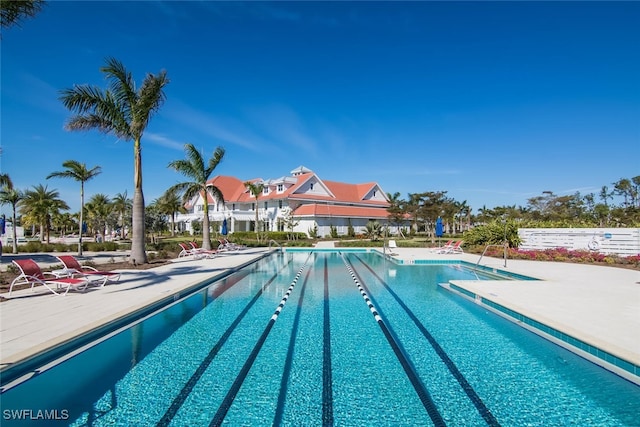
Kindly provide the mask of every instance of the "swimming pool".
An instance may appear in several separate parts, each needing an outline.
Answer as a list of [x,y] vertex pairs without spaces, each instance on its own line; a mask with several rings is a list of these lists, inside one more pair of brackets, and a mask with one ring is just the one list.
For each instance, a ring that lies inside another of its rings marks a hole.
[[206,287],[21,384],[2,394],[3,423],[44,425],[37,418],[39,411],[63,424],[80,425],[380,425],[635,425],[640,408],[640,388],[457,295],[441,289],[437,284],[454,280],[496,278],[454,264],[426,265],[397,265],[372,252],[298,252],[276,254]]

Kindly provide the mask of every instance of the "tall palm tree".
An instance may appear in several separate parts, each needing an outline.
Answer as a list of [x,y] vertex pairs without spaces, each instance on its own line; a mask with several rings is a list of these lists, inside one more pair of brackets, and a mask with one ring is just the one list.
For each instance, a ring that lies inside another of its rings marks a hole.
[[61,210],[68,210],[69,206],[64,201],[59,198],[59,192],[56,190],[49,190],[47,186],[39,184],[31,190],[26,190],[20,204],[21,212],[31,223],[40,227],[40,240],[50,244],[50,237],[51,217]]
[[208,197],[209,194],[215,199],[217,203],[224,203],[224,197],[220,189],[213,185],[207,183],[212,173],[224,157],[225,151],[223,147],[217,147],[213,153],[206,166],[203,158],[200,152],[195,148],[193,144],[185,144],[186,160],[177,160],[169,163],[168,167],[173,169],[187,177],[192,179],[192,181],[179,183],[169,188],[166,192],[171,192],[182,193],[182,199],[185,204],[199,194],[204,198],[203,210],[203,243],[202,247],[206,250],[211,250]]
[[81,201],[79,218],[79,225],[78,256],[82,256],[83,252],[82,244],[84,213],[84,187],[85,183],[101,173],[101,166],[96,166],[90,169],[87,169],[86,164],[73,160],[67,160],[61,164],[67,170],[53,172],[46,177],[47,180],[53,177],[68,178],[73,179],[80,182],[80,199]]
[[186,213],[182,199],[176,191],[166,191],[160,198],[155,201],[157,207],[160,212],[171,217],[171,237],[175,236],[175,216],[176,212],[181,213]]
[[264,183],[258,182],[253,183],[249,181],[244,182],[244,186],[248,189],[250,193],[256,200],[255,205],[255,227],[256,237],[259,242],[259,229],[258,224],[259,220],[258,211],[258,200],[264,189]]
[[12,236],[13,240],[12,245],[14,254],[18,253],[17,240],[16,213],[16,209],[23,197],[22,192],[14,188],[2,187],[2,190],[0,190],[0,204],[10,204],[12,208]]
[[123,239],[125,238],[125,227],[126,223],[125,219],[127,214],[131,210],[132,206],[132,201],[128,197],[126,190],[124,193],[120,193],[116,194],[112,200],[113,209],[118,215],[121,228],[120,229],[120,238]]
[[108,58],[105,66],[100,69],[109,81],[109,87],[105,90],[91,85],[76,85],[72,88],[63,90],[60,97],[65,107],[77,114],[70,118],[66,125],[67,130],[86,130],[95,129],[107,134],[112,134],[121,139],[133,141],[134,155],[134,189],[132,219],[132,227],[131,262],[139,264],[148,262],[145,247],[145,206],[142,185],[142,172],[141,139],[152,115],[158,111],[165,99],[164,88],[169,82],[166,72],[162,71],[156,75],[147,74],[140,87],[136,92],[136,86],[131,74],[122,63],[113,58]]

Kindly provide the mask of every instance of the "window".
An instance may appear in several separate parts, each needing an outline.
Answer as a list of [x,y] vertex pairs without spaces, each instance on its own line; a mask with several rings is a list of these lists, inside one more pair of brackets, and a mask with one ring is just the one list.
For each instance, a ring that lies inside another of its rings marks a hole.
[[376,192],[374,189],[373,194],[374,199],[376,196]]
[[236,209],[236,205],[234,204],[232,204],[232,210],[235,211]]
[[313,191],[314,187],[314,183],[312,183],[314,182],[310,183],[310,190]]
[[251,206],[251,210],[255,210],[255,203],[252,203]]
[[277,190],[278,192],[282,192],[284,191],[284,187],[283,184],[278,184],[277,186]]
[[269,193],[269,189],[266,185],[263,189],[263,194],[267,194]]
[[266,211],[268,204],[269,203],[265,201],[264,204],[264,208]]
[[281,209],[282,209],[283,205],[283,204],[282,200],[279,200],[278,203],[278,208]]

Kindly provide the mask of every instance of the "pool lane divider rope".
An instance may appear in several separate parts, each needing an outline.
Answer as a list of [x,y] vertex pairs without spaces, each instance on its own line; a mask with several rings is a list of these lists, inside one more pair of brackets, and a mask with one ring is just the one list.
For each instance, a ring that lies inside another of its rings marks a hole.
[[286,402],[286,398],[289,380],[291,376],[291,372],[295,350],[295,346],[297,339],[301,315],[305,295],[306,287],[311,271],[309,268],[305,277],[298,301],[296,312],[292,326],[289,340],[289,344],[283,370],[277,404],[272,425],[277,426],[281,425],[284,412],[284,407]]
[[465,393],[476,408],[479,413],[489,426],[496,427],[501,425],[485,404],[472,386],[433,336],[412,311],[404,302],[379,275],[365,262],[355,254],[356,259],[376,277],[404,310],[430,344],[434,350],[460,385]]
[[430,394],[426,387],[422,382],[399,344],[395,339],[368,295],[365,288],[360,279],[345,256],[341,253],[343,261],[348,271],[379,326],[382,331],[409,379],[429,416],[436,427],[446,426],[445,422]]
[[212,426],[220,426],[224,419],[244,381],[255,361],[270,332],[274,325],[303,272],[312,254],[310,253],[287,290],[280,303],[277,307],[267,324],[262,334],[256,343],[253,349],[233,383],[231,387],[228,391],[219,408],[209,425]]
[[291,261],[290,259],[285,265],[264,284],[226,330],[207,355],[200,364],[194,373],[176,396],[163,416],[158,422],[156,426],[160,427],[169,425],[192,391],[195,386],[219,352],[235,329],[251,308],[258,300],[267,289],[284,270]]

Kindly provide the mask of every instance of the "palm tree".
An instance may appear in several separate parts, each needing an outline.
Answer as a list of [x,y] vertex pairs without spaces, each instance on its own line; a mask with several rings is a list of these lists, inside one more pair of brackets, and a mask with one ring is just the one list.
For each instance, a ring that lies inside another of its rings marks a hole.
[[256,237],[259,242],[259,228],[258,224],[259,220],[258,213],[258,200],[264,189],[264,183],[260,182],[253,183],[248,181],[244,182],[244,186],[249,190],[251,194],[256,200],[255,205],[255,227]]
[[132,205],[132,201],[128,197],[126,190],[124,193],[120,193],[116,194],[112,200],[113,210],[118,214],[121,228],[120,229],[120,235],[121,239],[125,239],[125,220],[127,212],[131,211]]
[[193,181],[179,183],[169,188],[166,192],[171,192],[182,193],[182,200],[184,205],[199,194],[203,196],[203,243],[202,247],[206,250],[211,250],[209,218],[208,214],[209,210],[208,196],[210,195],[215,199],[217,203],[224,203],[224,197],[220,189],[213,185],[207,183],[212,173],[224,157],[225,151],[222,147],[217,147],[205,168],[205,166],[201,153],[195,148],[193,144],[185,144],[186,160],[177,160],[169,163],[168,167],[173,169],[187,177],[191,178]]
[[99,193],[92,196],[90,200],[88,201],[86,206],[88,221],[91,225],[91,229],[103,236],[105,235],[106,224],[109,216],[113,210],[113,206],[108,196],[101,193]]
[[13,183],[8,174],[0,173],[0,187],[10,189],[14,188],[13,187]]
[[59,198],[59,194],[57,190],[50,190],[45,186],[40,184],[25,192],[20,204],[21,212],[31,223],[40,227],[40,240],[50,243],[50,235],[51,217],[61,210],[68,210],[69,206],[64,201]]
[[158,210],[162,213],[171,216],[171,237],[175,236],[175,216],[176,212],[182,213],[186,213],[186,209],[184,208],[184,204],[182,200],[176,191],[166,191],[160,198],[155,201]]
[[0,2],[0,26],[3,28],[19,24],[21,20],[35,16],[42,8],[44,4],[44,0],[7,0]]
[[16,212],[17,205],[19,204],[23,197],[22,192],[14,188],[3,187],[0,191],[0,204],[10,204],[12,207],[12,223],[13,229],[12,234],[13,240],[12,245],[14,254],[18,253],[17,241]]
[[166,98],[163,89],[169,82],[166,72],[162,71],[156,75],[148,73],[137,91],[131,74],[122,63],[113,58],[108,58],[105,66],[101,68],[110,84],[106,91],[91,85],[76,85],[72,88],[63,90],[60,97],[65,107],[77,114],[70,118],[65,127],[69,130],[86,130],[95,129],[107,134],[112,134],[119,138],[133,141],[134,155],[134,189],[132,219],[132,240],[130,262],[139,264],[148,263],[145,247],[145,206],[142,185],[142,172],[141,139],[152,115],[158,111]]
[[73,179],[79,182],[81,187],[80,191],[81,207],[80,205],[79,226],[78,256],[82,256],[83,251],[82,244],[83,231],[84,197],[84,183],[101,173],[101,166],[96,166],[90,169],[87,169],[86,164],[73,160],[67,160],[61,165],[67,170],[53,172],[46,177],[47,180],[53,177],[68,178]]

